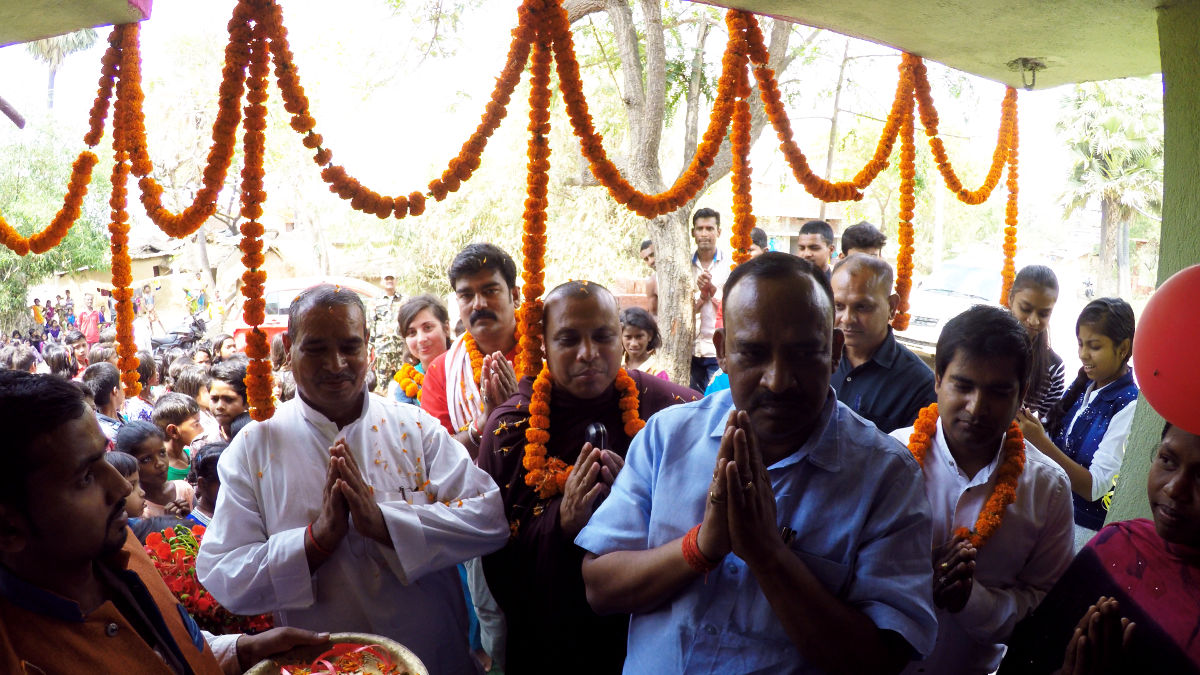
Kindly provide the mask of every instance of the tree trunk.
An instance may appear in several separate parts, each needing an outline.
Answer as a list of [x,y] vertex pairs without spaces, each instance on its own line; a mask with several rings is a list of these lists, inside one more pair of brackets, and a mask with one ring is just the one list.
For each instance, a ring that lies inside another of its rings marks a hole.
[[2,114],[9,118],[18,128],[24,128],[25,124],[25,120],[21,114],[9,103],[0,96],[0,114]]
[[[838,121],[840,102],[840,96],[842,92],[846,67],[849,59],[850,43],[848,37],[845,41],[843,56],[839,69],[839,73],[833,100],[833,107],[830,119],[830,126],[825,175],[826,180],[833,180],[833,167],[837,141]],[[825,220],[827,203],[822,200],[819,211],[819,219]]]
[[198,264],[203,275],[210,288],[216,289],[216,278],[212,271],[207,249],[206,232],[206,226],[202,224],[195,234],[196,251]]
[[1117,254],[1118,284],[1118,296],[1124,298],[1132,298],[1132,291],[1130,257],[1129,222],[1127,218],[1121,221],[1119,228],[1119,236]]
[[51,64],[49,68],[48,75],[47,106],[48,110],[53,110],[54,102],[54,97],[55,83],[57,71],[57,65]]
[[1114,268],[1117,264],[1117,241],[1119,237],[1119,217],[1120,207],[1113,198],[1106,196],[1101,198],[1101,234],[1099,264],[1097,279],[1097,289],[1100,297],[1110,297],[1117,295],[1117,275]]

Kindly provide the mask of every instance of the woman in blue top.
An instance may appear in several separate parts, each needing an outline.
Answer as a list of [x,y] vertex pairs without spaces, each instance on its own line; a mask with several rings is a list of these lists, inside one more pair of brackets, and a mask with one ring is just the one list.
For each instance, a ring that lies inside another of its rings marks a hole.
[[1077,551],[1103,526],[1110,494],[1122,460],[1138,394],[1128,362],[1131,358],[1135,324],[1133,310],[1126,301],[1116,298],[1101,298],[1088,303],[1077,320],[1076,331],[1082,368],[1074,382],[1050,413],[1045,429],[1035,415],[1026,409],[1018,412],[1018,421],[1027,440],[1063,467],[1069,478],[1074,493],[1075,539]]
[[421,380],[426,370],[433,360],[446,351],[451,343],[448,310],[435,296],[424,294],[409,298],[398,309],[398,328],[404,342],[404,365],[395,375],[389,386],[389,393],[397,401],[419,406]]

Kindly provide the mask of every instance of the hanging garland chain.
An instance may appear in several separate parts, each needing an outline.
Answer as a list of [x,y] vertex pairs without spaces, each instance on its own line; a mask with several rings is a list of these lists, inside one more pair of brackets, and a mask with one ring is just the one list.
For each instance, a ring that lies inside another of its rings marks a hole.
[[[912,287],[913,259],[915,235],[912,221],[915,207],[914,187],[915,181],[915,137],[913,101],[911,96],[907,98],[899,131],[901,142],[900,170],[898,239],[899,247],[896,268],[895,290],[899,297],[897,313],[891,323],[895,330],[906,330],[910,319],[909,310],[909,295]],[[905,63],[904,68],[911,68],[911,63]]]

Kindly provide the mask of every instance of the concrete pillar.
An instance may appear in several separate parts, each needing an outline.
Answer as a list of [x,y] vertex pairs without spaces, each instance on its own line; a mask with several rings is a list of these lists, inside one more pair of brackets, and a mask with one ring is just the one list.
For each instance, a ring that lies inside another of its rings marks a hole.
[[[1183,268],[1200,262],[1200,3],[1193,0],[1174,0],[1158,8],[1158,29],[1164,89],[1165,152],[1162,221],[1159,255],[1158,285]],[[1139,398],[1136,412],[1108,521],[1150,517],[1146,486],[1149,466],[1162,432],[1163,419],[1149,407],[1144,398]]]

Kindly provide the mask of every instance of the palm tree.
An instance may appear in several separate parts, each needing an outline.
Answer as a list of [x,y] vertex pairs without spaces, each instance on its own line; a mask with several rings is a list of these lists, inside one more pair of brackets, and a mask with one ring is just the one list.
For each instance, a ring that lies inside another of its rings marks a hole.
[[1102,295],[1129,294],[1129,224],[1138,213],[1157,220],[1161,211],[1163,155],[1162,82],[1157,77],[1080,84],[1067,96],[1062,107],[1064,112],[1057,125],[1059,132],[1073,152],[1075,159],[1064,200],[1065,215],[1069,216],[1074,210],[1098,202],[1101,214],[1101,233],[1099,290]]
[[97,40],[97,34],[94,29],[88,28],[63,35],[48,38],[27,43],[26,48],[29,53],[37,59],[48,64],[49,68],[47,100],[48,109],[53,109],[54,98],[55,80],[58,71],[66,57],[73,53],[86,50],[93,46]]

